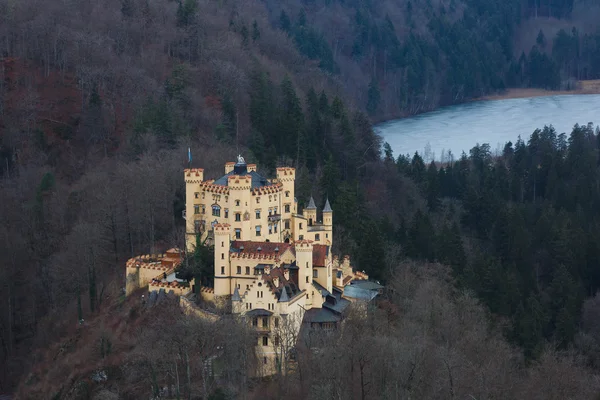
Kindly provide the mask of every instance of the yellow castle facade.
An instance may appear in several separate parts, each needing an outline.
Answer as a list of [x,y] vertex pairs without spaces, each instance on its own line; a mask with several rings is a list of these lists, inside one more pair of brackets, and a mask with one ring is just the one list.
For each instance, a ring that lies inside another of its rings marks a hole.
[[[204,180],[204,169],[184,169],[186,188],[186,252],[191,253],[199,243],[214,247],[214,288],[200,288],[200,294],[204,300],[213,301],[217,307],[245,318],[257,332],[257,353],[263,367],[261,374],[269,374],[282,367],[296,343],[301,327],[335,328],[341,320],[348,305],[358,298],[368,299],[376,296],[381,287],[369,281],[366,274],[353,270],[348,255],[341,260],[332,254],[333,232],[333,211],[327,199],[320,213],[312,196],[302,213],[298,213],[298,203],[295,196],[295,168],[277,168],[276,178],[268,179],[259,174],[255,165],[246,163],[241,156],[236,163],[226,163],[223,177]],[[128,263],[128,293],[147,284],[150,292],[163,289],[185,297],[192,291],[194,283],[177,280],[174,271],[181,259],[176,257],[178,250],[172,249],[159,260],[133,258]]]

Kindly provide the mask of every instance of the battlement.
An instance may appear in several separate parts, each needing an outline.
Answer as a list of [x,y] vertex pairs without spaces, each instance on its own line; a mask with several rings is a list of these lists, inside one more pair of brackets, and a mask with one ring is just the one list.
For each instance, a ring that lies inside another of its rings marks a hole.
[[242,190],[250,190],[252,185],[252,177],[249,175],[231,175],[227,177],[228,181],[228,185],[231,189]]
[[289,167],[278,167],[276,170],[277,174],[277,178],[281,181],[290,181],[295,180],[295,168]]
[[296,251],[312,251],[313,247],[313,241],[311,240],[299,240],[299,241],[294,242]]
[[252,195],[254,196],[258,195],[273,194],[278,193],[282,191],[283,187],[282,183],[276,183],[276,184],[269,186],[265,186],[253,189],[252,191]]
[[146,254],[131,258],[126,263],[126,268],[140,268],[149,270],[166,271],[176,268],[180,264],[182,259],[181,250],[174,248],[163,254]]
[[214,225],[214,229],[215,233],[224,233],[228,234],[230,231],[230,229],[231,225],[227,223],[218,223]]
[[223,194],[229,194],[229,187],[220,185],[213,184],[214,181],[207,181],[205,182],[201,182],[201,187],[206,191],[214,193]]
[[199,183],[203,181],[204,177],[204,169],[200,168],[193,168],[189,169],[184,169],[184,175],[186,184],[187,183]]
[[225,174],[227,174],[234,170],[235,162],[229,162],[225,163]]

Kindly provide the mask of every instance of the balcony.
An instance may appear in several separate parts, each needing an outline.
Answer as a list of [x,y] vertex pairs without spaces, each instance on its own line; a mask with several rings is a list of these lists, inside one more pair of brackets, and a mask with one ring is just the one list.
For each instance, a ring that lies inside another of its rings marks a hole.
[[281,215],[279,214],[272,214],[268,216],[268,220],[269,222],[273,222],[280,221],[281,219]]

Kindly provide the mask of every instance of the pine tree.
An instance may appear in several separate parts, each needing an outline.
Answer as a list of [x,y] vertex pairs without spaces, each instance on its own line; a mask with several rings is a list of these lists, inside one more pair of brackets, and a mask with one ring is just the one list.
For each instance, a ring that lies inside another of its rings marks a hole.
[[260,40],[260,32],[257,21],[255,19],[252,26],[252,38],[253,42],[256,42],[259,38]]

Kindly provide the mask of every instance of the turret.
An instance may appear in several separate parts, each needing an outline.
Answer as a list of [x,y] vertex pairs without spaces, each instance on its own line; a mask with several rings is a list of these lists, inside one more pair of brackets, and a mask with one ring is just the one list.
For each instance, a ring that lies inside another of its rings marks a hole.
[[316,222],[317,218],[317,208],[314,201],[313,197],[311,196],[308,204],[303,211],[303,215],[307,220],[308,221],[308,225],[311,226]]
[[325,205],[322,211],[323,215],[323,224],[327,226],[332,226],[332,223],[333,211],[330,205],[328,198],[327,199]]
[[231,295],[231,275],[229,255],[230,249],[231,228],[229,224],[226,223],[222,224],[216,224],[214,227],[214,266],[215,270],[214,293],[215,296],[226,296]]
[[[305,290],[308,295],[312,290],[313,274],[313,245],[311,240],[300,240],[295,243],[296,261],[298,268],[298,288],[301,290]],[[306,301],[307,307],[308,309],[312,304],[312,297],[309,295]]]
[[200,222],[194,222],[201,217],[194,212],[196,206],[200,207],[200,185],[203,181],[204,175],[204,170],[200,168],[195,168],[191,169],[184,169],[184,178],[186,185],[186,204],[185,209],[186,229],[186,245],[188,252],[193,252],[196,244],[196,235],[200,225]]

